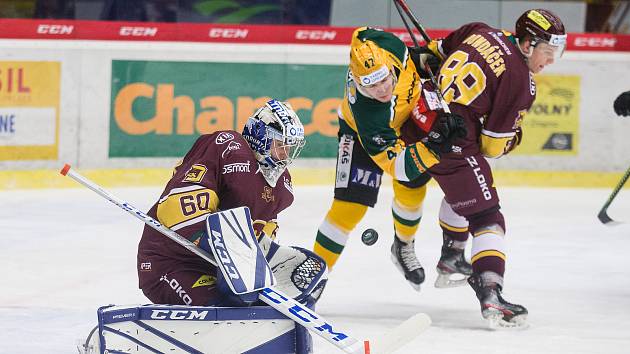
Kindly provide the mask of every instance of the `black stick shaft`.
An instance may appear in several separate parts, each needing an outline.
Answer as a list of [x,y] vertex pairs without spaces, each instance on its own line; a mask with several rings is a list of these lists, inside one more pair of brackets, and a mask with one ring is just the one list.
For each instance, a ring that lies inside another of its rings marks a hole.
[[[432,40],[427,33],[404,1],[405,0],[393,0],[396,7],[402,20],[412,39],[416,47],[419,46],[417,41],[413,32],[409,26],[403,14],[403,11],[409,18],[428,44]],[[443,111],[446,113],[451,113],[450,109],[441,92],[439,88],[440,87],[436,78],[434,74],[428,64],[427,62],[424,69],[429,75],[431,81],[435,87],[437,95],[441,102]]]
[[614,199],[630,177],[630,166],[624,174],[603,206],[598,214],[598,218],[605,224],[609,223],[614,221],[607,214],[607,210],[610,205]]
[[402,9],[407,15],[414,25],[418,30],[426,42],[428,43],[432,40],[428,34],[424,29],[408,6],[404,0],[394,0],[395,4],[397,4],[397,9],[399,5]]

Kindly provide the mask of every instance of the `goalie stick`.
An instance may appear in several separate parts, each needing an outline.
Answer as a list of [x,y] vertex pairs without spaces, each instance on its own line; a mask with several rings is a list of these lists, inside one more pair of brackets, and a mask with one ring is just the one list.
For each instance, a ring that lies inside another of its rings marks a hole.
[[[298,324],[328,341],[339,349],[347,353],[358,354],[377,354],[393,352],[414,339],[422,332],[430,326],[431,320],[427,314],[421,313],[416,314],[382,336],[369,340],[361,341],[340,330],[330,322],[314,311],[301,304],[277,289],[266,287],[259,292],[259,299],[283,314]],[[213,256],[143,212],[127,202],[120,199],[102,188],[97,184],[72,169],[69,164],[65,164],[60,173],[73,179],[142,221],[148,225],[210,263],[217,266],[217,262]]]
[[614,225],[620,223],[608,217],[607,211],[612,202],[619,192],[623,187],[630,176],[630,166],[624,174],[603,206],[599,212],[597,216],[602,223],[606,225]]

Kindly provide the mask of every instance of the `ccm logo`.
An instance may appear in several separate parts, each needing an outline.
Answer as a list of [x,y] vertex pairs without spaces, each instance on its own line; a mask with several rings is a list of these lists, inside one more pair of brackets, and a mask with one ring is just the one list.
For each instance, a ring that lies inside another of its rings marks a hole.
[[40,24],[37,28],[37,33],[40,34],[70,34],[73,32],[74,26],[70,25],[56,25]]
[[223,28],[211,28],[209,31],[209,38],[246,38],[248,34],[248,30],[246,29]]
[[309,30],[297,30],[295,37],[296,39],[305,40],[334,40],[336,36],[336,31]]
[[120,28],[119,34],[122,36],[146,37],[153,37],[157,35],[158,29],[155,27],[136,27],[124,26]]
[[605,38],[583,37],[579,37],[575,39],[575,46],[580,47],[605,47],[614,48],[616,42],[616,38]]
[[182,310],[152,310],[150,318],[152,319],[161,320],[204,320],[208,314],[208,311]]

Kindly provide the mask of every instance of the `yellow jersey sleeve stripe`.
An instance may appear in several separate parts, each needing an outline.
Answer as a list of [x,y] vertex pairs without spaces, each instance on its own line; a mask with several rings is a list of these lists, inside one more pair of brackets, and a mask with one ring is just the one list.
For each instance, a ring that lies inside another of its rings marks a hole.
[[176,225],[180,228],[184,226],[179,225],[186,222],[186,225],[192,224],[199,221],[199,217],[217,210],[219,202],[218,196],[213,190],[206,188],[182,191],[179,193],[173,193],[174,190],[166,197],[159,202],[157,209],[157,214],[158,220],[166,226],[171,228]]

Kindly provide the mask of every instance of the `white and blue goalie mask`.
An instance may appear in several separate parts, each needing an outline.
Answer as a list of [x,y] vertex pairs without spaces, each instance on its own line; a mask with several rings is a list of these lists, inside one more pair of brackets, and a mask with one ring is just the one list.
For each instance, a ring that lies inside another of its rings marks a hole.
[[304,129],[297,115],[288,103],[272,99],[259,109],[246,122],[243,132],[243,136],[247,141],[254,152],[263,176],[270,186],[275,187],[279,177],[299,154],[305,144]]

